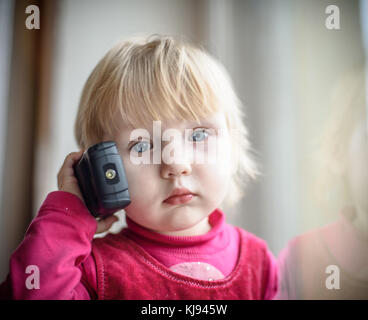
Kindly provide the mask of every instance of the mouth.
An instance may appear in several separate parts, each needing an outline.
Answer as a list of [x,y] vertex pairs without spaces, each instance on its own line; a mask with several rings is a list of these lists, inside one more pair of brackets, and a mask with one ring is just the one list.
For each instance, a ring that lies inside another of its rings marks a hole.
[[169,197],[164,200],[163,202],[169,204],[174,205],[186,203],[192,200],[196,195],[189,190],[185,188],[181,188],[179,189],[177,188],[172,191]]
[[188,195],[173,196],[168,198],[163,202],[165,203],[173,205],[181,204],[186,203],[192,200],[195,195],[193,194],[186,194]]

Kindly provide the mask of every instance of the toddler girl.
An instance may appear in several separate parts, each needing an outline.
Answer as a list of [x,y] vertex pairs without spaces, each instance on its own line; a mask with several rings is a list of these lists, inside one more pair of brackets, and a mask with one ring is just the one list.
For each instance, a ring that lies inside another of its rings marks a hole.
[[[241,197],[247,177],[255,178],[257,171],[249,153],[250,146],[242,118],[241,106],[225,70],[219,63],[202,49],[185,40],[174,37],[156,35],[146,38],[136,38],[119,43],[111,49],[97,65],[86,82],[81,98],[75,126],[76,138],[81,150],[67,156],[58,174],[58,191],[49,193],[29,228],[23,241],[11,257],[9,275],[1,287],[2,296],[15,299],[272,299],[277,289],[277,275],[274,257],[263,240],[240,228],[226,223],[223,206],[234,205]],[[95,233],[106,231],[116,220],[115,216],[97,222],[86,208],[72,166],[80,159],[83,150],[96,143],[107,140],[115,141],[123,161],[128,182],[131,204],[125,208],[127,226],[118,233],[99,238],[94,237]]]

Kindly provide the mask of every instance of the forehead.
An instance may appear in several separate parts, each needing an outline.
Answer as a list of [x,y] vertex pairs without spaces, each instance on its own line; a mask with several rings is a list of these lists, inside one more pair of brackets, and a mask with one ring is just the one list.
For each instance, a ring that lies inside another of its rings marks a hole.
[[[179,129],[177,130],[191,129],[196,127],[203,126],[216,129],[226,129],[226,118],[224,112],[217,112],[205,118],[202,118],[198,121],[200,122],[188,120],[160,120],[159,123],[162,131],[169,129]],[[152,120],[152,126],[148,127],[136,128],[132,126],[125,123],[121,123],[118,130],[117,134],[119,137],[124,136],[129,136],[132,131],[136,129],[144,129],[151,133],[153,130],[153,126],[154,122]]]
[[182,128],[184,129],[190,126],[204,125],[209,126],[217,127],[221,126],[226,125],[226,121],[225,116],[222,112],[217,112],[205,118],[200,118],[199,123],[198,121],[190,120],[178,120],[162,121],[161,124],[163,129],[177,128],[178,129]]

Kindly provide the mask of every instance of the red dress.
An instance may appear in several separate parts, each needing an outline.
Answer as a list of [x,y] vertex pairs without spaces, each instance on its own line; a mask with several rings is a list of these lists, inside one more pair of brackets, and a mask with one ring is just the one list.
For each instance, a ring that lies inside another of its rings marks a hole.
[[264,299],[269,279],[271,265],[267,253],[267,247],[264,241],[242,229],[236,228],[240,235],[240,252],[237,265],[227,278],[212,281],[199,280],[174,272],[159,262],[128,237],[126,231],[116,235],[110,235],[100,239],[95,239],[93,247],[93,254],[96,262],[97,272],[97,291],[98,299],[166,299],[199,299],[203,300],[208,299],[220,300],[235,299]]

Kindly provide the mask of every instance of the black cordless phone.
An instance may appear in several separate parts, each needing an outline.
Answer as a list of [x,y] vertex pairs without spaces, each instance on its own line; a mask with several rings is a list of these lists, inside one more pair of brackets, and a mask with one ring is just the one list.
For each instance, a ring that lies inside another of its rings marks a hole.
[[106,141],[91,146],[84,152],[82,157],[74,167],[74,172],[79,184],[80,189],[87,207],[93,216],[103,218],[111,215],[119,210],[123,209],[131,203],[128,189],[128,185],[122,160],[114,141]]

